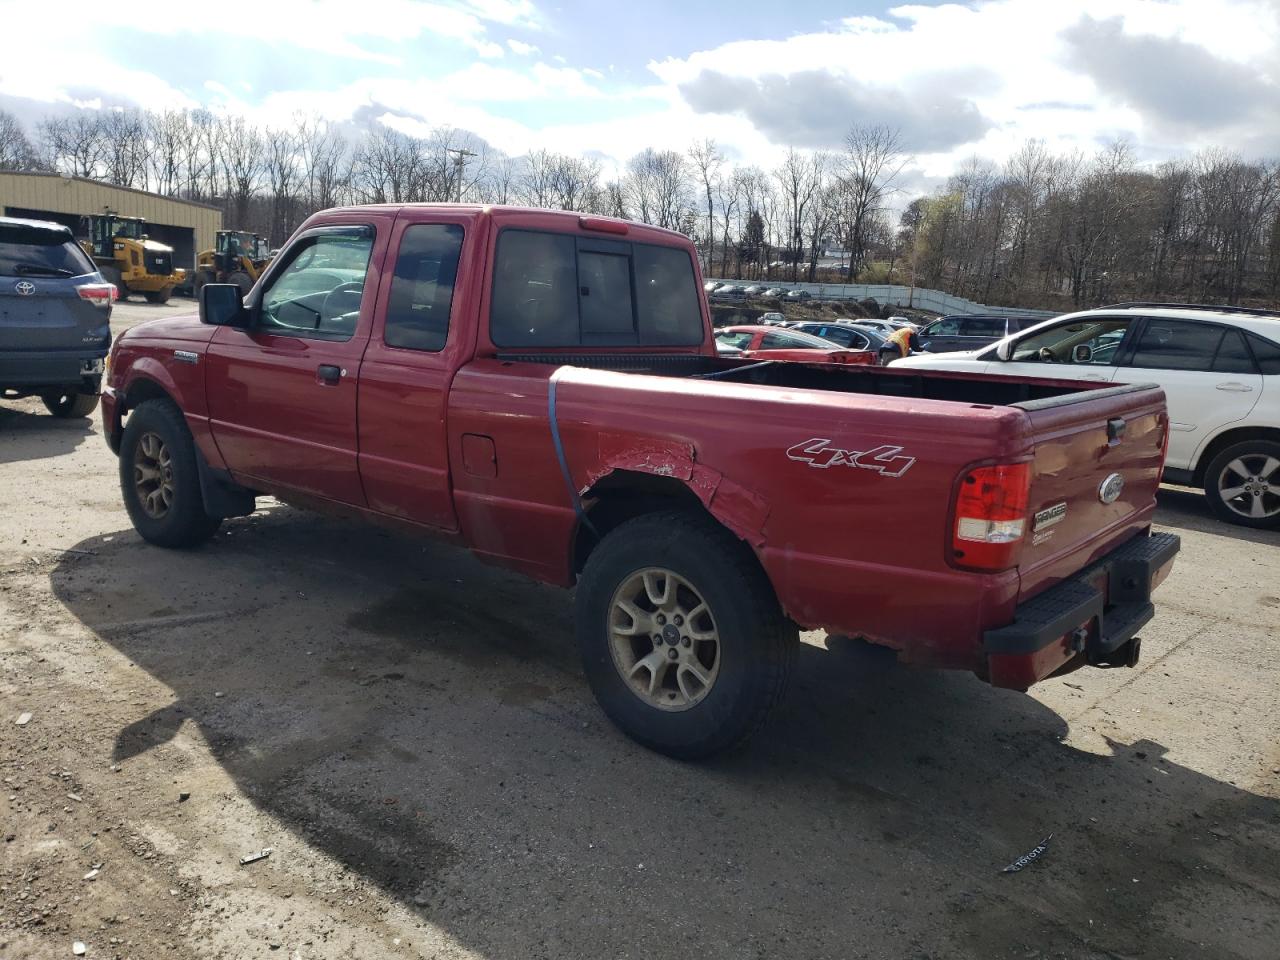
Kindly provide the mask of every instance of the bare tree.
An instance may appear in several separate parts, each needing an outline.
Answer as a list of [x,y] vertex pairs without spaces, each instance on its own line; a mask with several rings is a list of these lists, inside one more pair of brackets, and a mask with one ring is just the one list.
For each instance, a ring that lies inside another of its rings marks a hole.
[[707,138],[692,145],[689,150],[689,158],[701,182],[706,202],[706,230],[705,237],[704,270],[710,273],[716,232],[714,198],[714,193],[720,182],[720,171],[725,159],[713,139]]
[[39,165],[35,147],[27,137],[22,125],[13,114],[0,110],[0,170],[35,170]]
[[73,176],[92,178],[102,176],[106,146],[102,133],[102,115],[97,112],[81,110],[67,116],[50,118],[41,124],[40,129],[51,162],[55,169]]
[[219,123],[221,151],[221,162],[232,212],[235,229],[244,229],[248,223],[250,200],[258,187],[264,166],[263,138],[257,129],[247,124],[243,117],[233,117]]
[[784,228],[787,255],[785,259],[791,264],[791,278],[793,282],[798,279],[798,265],[803,256],[804,246],[804,225],[811,206],[821,189],[825,175],[826,155],[822,154],[804,155],[790,147],[782,165],[774,171],[774,177],[779,186],[783,200]]
[[838,174],[841,211],[839,221],[840,232],[849,254],[845,280],[852,282],[865,257],[869,231],[877,213],[882,210],[896,180],[911,159],[904,154],[898,130],[882,125],[854,126],[847,136]]
[[674,230],[680,229],[690,205],[690,185],[684,157],[673,151],[657,151],[649,148],[634,156],[628,163],[624,184],[628,199],[628,204],[643,222]]

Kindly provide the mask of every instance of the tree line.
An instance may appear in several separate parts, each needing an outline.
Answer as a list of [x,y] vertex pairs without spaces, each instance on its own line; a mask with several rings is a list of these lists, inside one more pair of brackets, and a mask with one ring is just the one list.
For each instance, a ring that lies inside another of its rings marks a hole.
[[912,159],[890,127],[853,125],[839,151],[788,150],[775,168],[732,164],[713,140],[701,140],[684,151],[645,149],[614,170],[597,159],[540,149],[518,157],[504,154],[466,131],[441,126],[418,137],[381,125],[357,131],[304,117],[282,127],[259,127],[238,116],[204,111],[85,110],[47,118],[30,131],[0,110],[0,169],[49,170],[221,206],[228,227],[260,233],[281,244],[312,211],[342,204],[453,201],[530,205],[620,217],[683,232],[696,240],[707,275],[744,279],[891,282],[938,288],[989,304],[1066,308],[1125,298],[1267,303],[1280,300],[1280,162],[1246,160],[1220,149],[1150,167],[1139,164],[1124,142],[1093,155],[1052,153],[1041,141],[1029,141],[1002,166],[974,157],[931,194],[908,199],[902,182]]

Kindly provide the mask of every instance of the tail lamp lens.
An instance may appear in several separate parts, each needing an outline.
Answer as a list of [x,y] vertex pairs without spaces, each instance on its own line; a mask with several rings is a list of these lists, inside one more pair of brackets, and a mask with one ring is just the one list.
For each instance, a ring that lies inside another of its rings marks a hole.
[[961,483],[956,503],[953,549],[954,557],[961,565],[992,570],[1002,570],[1014,566],[1026,528],[1031,472],[1030,463],[980,466],[967,472]]
[[89,301],[100,308],[108,306],[117,299],[117,290],[114,284],[108,283],[83,284],[76,288],[77,292],[81,299]]

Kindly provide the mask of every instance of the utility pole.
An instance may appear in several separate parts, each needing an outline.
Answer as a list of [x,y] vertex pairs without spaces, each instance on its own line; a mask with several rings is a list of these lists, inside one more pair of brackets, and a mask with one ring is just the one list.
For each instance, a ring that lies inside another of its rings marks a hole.
[[453,162],[455,169],[455,174],[457,179],[456,186],[455,202],[461,203],[462,197],[463,175],[467,158],[476,156],[477,154],[464,148],[457,148],[446,151],[453,156]]

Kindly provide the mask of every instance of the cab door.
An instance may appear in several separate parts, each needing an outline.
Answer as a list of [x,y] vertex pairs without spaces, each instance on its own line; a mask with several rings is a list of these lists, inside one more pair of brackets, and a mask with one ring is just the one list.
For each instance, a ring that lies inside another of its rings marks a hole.
[[207,393],[212,434],[229,469],[247,486],[278,487],[353,505],[365,505],[357,461],[358,443],[356,413],[358,372],[372,324],[381,262],[395,214],[361,214],[358,222],[335,222],[312,228],[297,236],[250,296],[250,328],[219,327],[205,356]]
[[[446,530],[458,529],[452,496],[446,418],[449,386],[457,369],[474,350],[475,327],[461,319],[474,315],[480,292],[484,246],[476,235],[480,223],[465,215],[432,214],[426,220],[416,211],[411,220],[401,219],[395,227],[390,268],[383,277],[380,301],[385,305],[363,358],[358,394],[359,468],[370,509]],[[479,434],[464,436],[461,467],[487,477],[496,467],[492,439]]]
[[986,361],[983,372],[1000,375],[1108,382],[1115,378],[1118,363],[1131,342],[1131,329],[1135,324],[1135,318],[1129,315],[1081,317],[1046,326],[1013,342],[1010,360],[1000,361],[994,348],[981,355]]

